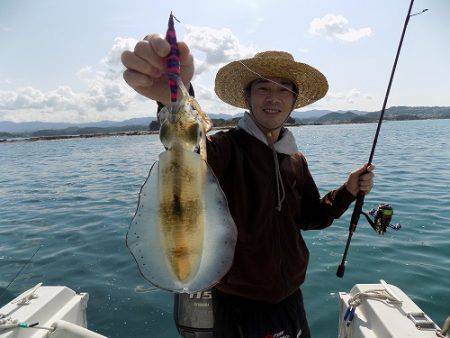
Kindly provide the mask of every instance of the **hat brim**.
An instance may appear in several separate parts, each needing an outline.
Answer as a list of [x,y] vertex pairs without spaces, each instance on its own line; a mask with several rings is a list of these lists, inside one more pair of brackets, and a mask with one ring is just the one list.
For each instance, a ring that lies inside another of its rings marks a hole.
[[218,97],[224,102],[236,107],[248,109],[245,96],[245,89],[250,83],[259,78],[276,77],[286,79],[295,83],[298,89],[298,96],[293,108],[298,108],[306,106],[324,97],[328,90],[328,83],[325,76],[321,72],[309,65],[284,58],[251,58],[232,62],[226,65],[219,70],[216,76],[215,83],[215,91]]

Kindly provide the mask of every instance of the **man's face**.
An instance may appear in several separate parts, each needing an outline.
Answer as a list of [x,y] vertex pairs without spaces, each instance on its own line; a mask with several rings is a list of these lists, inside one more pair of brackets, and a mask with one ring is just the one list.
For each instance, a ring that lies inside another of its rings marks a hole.
[[279,127],[287,118],[291,112],[296,98],[292,91],[294,91],[293,84],[288,80],[271,76],[270,81],[264,80],[258,80],[252,83],[250,90],[250,95],[248,98],[248,103],[251,108],[252,113],[260,125],[269,130]]

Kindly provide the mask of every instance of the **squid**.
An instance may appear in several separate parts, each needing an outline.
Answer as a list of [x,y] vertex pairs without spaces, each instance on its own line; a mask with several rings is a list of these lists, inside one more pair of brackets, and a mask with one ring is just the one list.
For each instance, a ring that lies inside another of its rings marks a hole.
[[171,50],[166,60],[167,75],[171,96],[171,104],[161,110],[158,116],[160,123],[160,139],[165,149],[159,156],[159,160],[153,164],[139,194],[138,205],[127,234],[126,243],[143,277],[156,287],[178,293],[193,293],[209,289],[223,278],[232,265],[237,236],[237,229],[229,210],[226,198],[215,175],[207,163],[206,142],[206,134],[212,127],[212,123],[208,116],[203,112],[198,103],[189,93],[182,81],[180,75],[179,55],[174,26],[174,17],[171,12],[166,39],[171,44]]

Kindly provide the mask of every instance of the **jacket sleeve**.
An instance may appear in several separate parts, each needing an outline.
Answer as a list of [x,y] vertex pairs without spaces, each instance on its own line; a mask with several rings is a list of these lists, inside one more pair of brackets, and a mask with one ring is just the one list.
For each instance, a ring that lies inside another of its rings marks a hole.
[[344,185],[335,190],[328,192],[324,197],[320,198],[320,194],[309,170],[305,157],[301,154],[302,169],[301,169],[304,184],[300,186],[301,201],[300,212],[300,228],[304,230],[322,229],[331,225],[333,221],[341,216],[348,208],[352,202],[356,199],[347,189]]

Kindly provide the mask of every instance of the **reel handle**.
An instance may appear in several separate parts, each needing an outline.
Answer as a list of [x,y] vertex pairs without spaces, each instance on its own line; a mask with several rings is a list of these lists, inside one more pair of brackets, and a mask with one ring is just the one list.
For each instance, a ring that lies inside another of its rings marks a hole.
[[399,223],[397,223],[393,225],[391,224],[389,224],[389,227],[394,230],[397,231],[401,229],[402,227],[403,226]]

